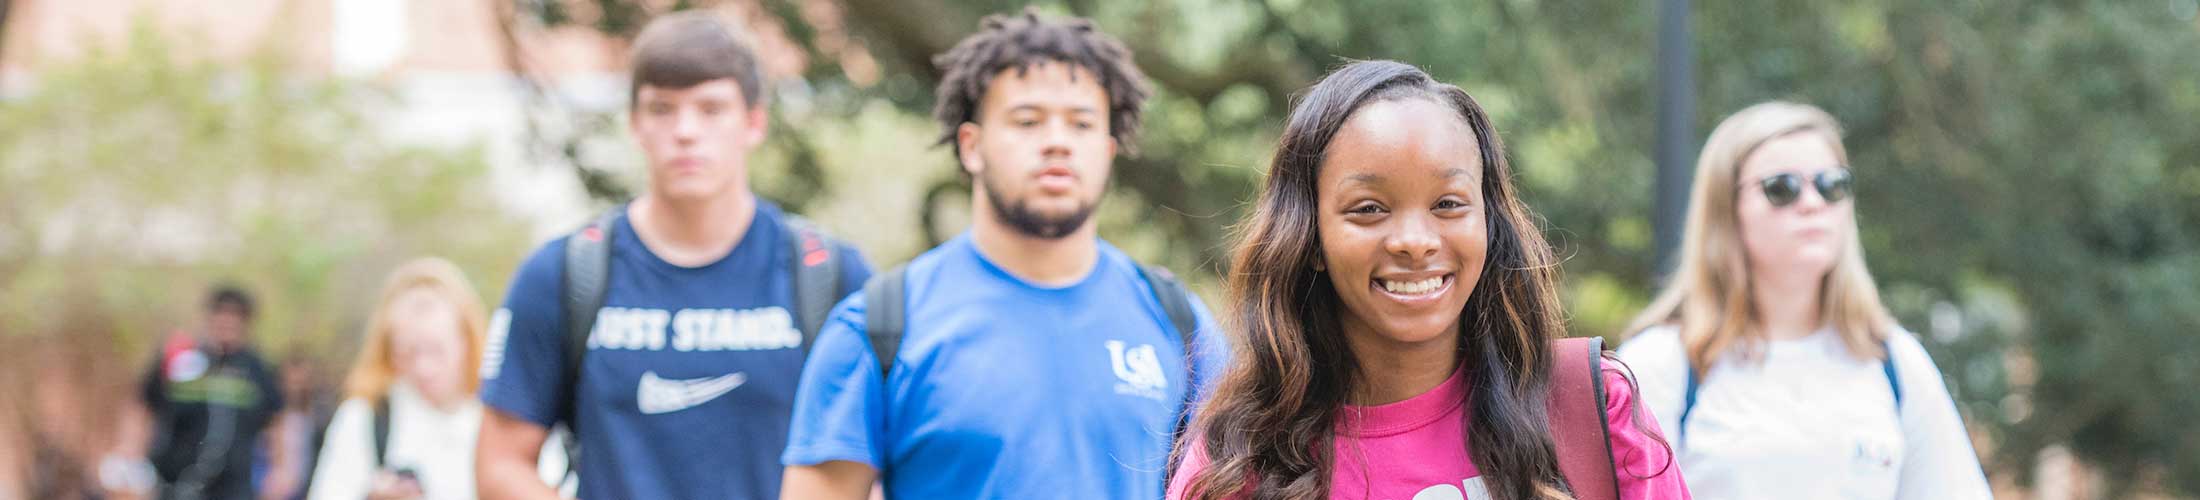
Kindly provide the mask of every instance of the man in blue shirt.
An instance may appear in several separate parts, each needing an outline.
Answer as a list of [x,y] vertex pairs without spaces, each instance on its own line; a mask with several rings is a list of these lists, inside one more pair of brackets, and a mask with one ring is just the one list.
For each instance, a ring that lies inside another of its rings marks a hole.
[[756,58],[733,26],[707,14],[692,12],[665,16],[647,25],[634,45],[629,127],[649,165],[647,193],[575,234],[544,245],[521,265],[502,308],[493,316],[483,365],[485,414],[477,452],[477,483],[483,498],[556,498],[536,473],[537,458],[552,426],[567,426],[577,444],[578,495],[590,499],[697,498],[765,499],[778,497],[782,470],[775,455],[782,450],[806,346],[826,309],[869,277],[869,271],[855,251],[822,236],[749,190],[747,157],[764,139],[767,115]]
[[1028,12],[986,18],[983,29],[937,59],[944,71],[935,114],[964,171],[974,178],[972,229],[866,286],[865,293],[841,303],[820,335],[804,372],[784,463],[788,466],[782,499],[862,498],[878,483],[888,498],[1160,498],[1173,439],[1201,383],[1219,375],[1226,350],[1209,314],[1164,272],[1146,270],[1097,236],[1092,215],[1105,189],[1115,152],[1133,139],[1147,90],[1124,45],[1082,19],[1052,20]]

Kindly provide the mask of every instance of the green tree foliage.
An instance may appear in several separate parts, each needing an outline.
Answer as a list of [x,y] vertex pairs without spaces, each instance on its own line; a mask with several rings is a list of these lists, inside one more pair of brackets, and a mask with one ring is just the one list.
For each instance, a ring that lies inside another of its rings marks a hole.
[[244,285],[261,300],[254,333],[263,347],[279,354],[297,348],[343,367],[388,270],[407,258],[441,255],[465,267],[488,301],[497,297],[528,240],[524,225],[494,204],[480,149],[438,150],[399,146],[377,138],[368,112],[391,104],[389,97],[351,83],[297,78],[272,53],[238,65],[195,60],[187,38],[169,38],[141,22],[126,42],[42,71],[28,93],[0,102],[0,333],[68,339],[108,338],[133,374],[152,340],[172,329],[196,326],[206,287],[219,281]]

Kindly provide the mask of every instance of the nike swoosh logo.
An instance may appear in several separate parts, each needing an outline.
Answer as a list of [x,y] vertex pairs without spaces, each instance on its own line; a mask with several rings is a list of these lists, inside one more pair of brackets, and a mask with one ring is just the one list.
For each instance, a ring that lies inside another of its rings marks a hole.
[[729,392],[745,383],[746,373],[740,372],[720,376],[689,379],[667,379],[659,377],[652,371],[644,373],[640,380],[636,394],[639,410],[644,414],[660,414],[678,411],[698,406]]

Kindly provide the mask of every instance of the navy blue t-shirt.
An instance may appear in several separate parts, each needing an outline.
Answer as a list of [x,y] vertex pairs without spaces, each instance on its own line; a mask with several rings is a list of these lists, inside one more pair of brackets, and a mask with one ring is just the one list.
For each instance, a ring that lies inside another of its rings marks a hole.
[[880,470],[889,498],[1081,498],[1160,499],[1172,437],[1188,388],[1187,359],[1196,362],[1200,388],[1219,377],[1227,356],[1226,342],[1203,305],[1192,297],[1199,330],[1191,357],[1133,260],[1101,241],[1096,268],[1080,282],[1062,287],[1039,286],[1015,277],[985,258],[965,234],[915,259],[907,266],[904,336],[888,379],[883,379],[865,329],[865,300],[860,294],[841,302],[814,345],[794,414],[794,428],[783,461],[790,465],[813,465],[836,460],[864,463]]
[[[561,402],[574,399],[574,427],[582,450],[579,495],[583,498],[690,498],[777,499],[783,470],[777,459],[786,441],[789,416],[804,359],[794,306],[792,249],[776,206],[759,200],[754,221],[732,252],[715,263],[691,268],[664,262],[642,244],[623,213],[613,221],[608,291],[587,344],[576,392],[564,386],[566,328],[562,301],[565,239],[553,240],[531,255],[516,274],[502,308],[493,316],[482,371],[482,399],[487,406],[549,428],[561,420]],[[853,249],[840,248],[842,297],[859,289],[871,272]]]

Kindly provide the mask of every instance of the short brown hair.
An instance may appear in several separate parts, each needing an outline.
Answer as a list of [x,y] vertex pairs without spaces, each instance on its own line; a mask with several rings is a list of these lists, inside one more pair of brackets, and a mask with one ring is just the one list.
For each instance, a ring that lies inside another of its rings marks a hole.
[[250,293],[240,286],[233,284],[222,284],[216,286],[208,295],[206,306],[206,311],[210,313],[222,312],[225,308],[235,312],[246,319],[252,319],[255,313],[255,302]]
[[759,105],[763,96],[760,65],[743,32],[722,18],[706,11],[681,11],[654,18],[637,36],[631,52],[632,69],[628,106],[634,105],[643,86],[678,89],[690,87],[712,80],[732,78],[739,86],[746,104],[752,107]]
[[[935,57],[934,64],[943,70],[934,115],[943,130],[937,144],[954,145],[960,125],[978,120],[979,107],[994,75],[1012,68],[1022,69],[1045,62],[1059,62],[1081,67],[1095,76],[1107,95],[1111,134],[1125,153],[1135,153],[1134,140],[1139,130],[1144,102],[1150,94],[1144,76],[1134,63],[1132,53],[1121,41],[1101,31],[1088,19],[1075,17],[1056,20],[1042,18],[1036,9],[1028,8],[1017,14],[994,14],[982,19],[980,32],[965,38],[950,50]],[[959,162],[961,151],[954,149]]]

